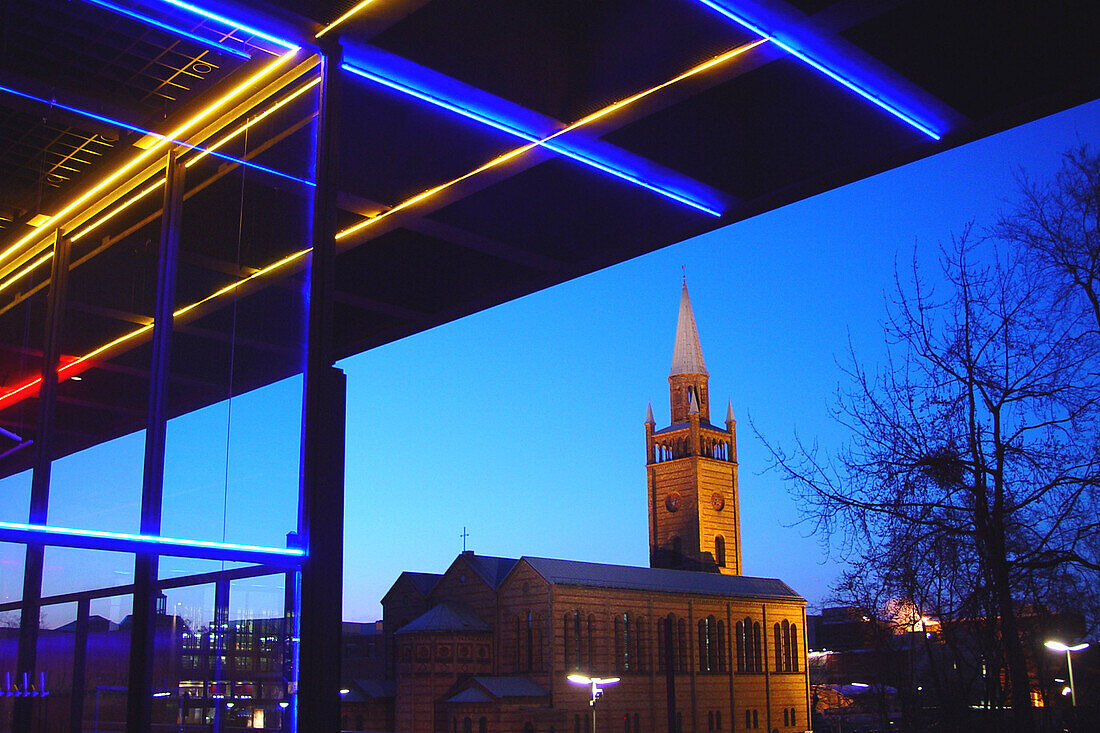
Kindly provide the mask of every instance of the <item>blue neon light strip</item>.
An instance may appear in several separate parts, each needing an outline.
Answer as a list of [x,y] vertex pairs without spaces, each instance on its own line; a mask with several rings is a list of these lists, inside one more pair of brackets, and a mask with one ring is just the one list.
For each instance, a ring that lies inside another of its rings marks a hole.
[[935,140],[941,140],[941,134],[850,80],[822,64],[804,52],[778,39],[774,34],[767,32],[764,28],[733,11],[721,3],[710,0],[696,0],[707,6],[749,30],[768,40],[850,90]]
[[147,552],[154,549],[158,554],[247,562],[261,562],[296,565],[301,563],[307,553],[297,548],[283,548],[137,534],[8,522],[0,522],[0,541],[23,542],[38,542],[42,544],[126,552]]
[[[59,102],[43,98],[5,86],[0,85],[0,92],[5,92],[26,99],[44,104],[97,120],[108,124],[144,134],[160,139],[167,139],[162,135],[150,130]],[[198,151],[244,166],[258,170],[308,186],[316,186],[313,182],[262,165],[177,140],[172,140],[173,143],[192,150]]]
[[181,9],[200,16],[246,32],[292,51],[300,50],[300,46],[278,38],[252,27],[233,20],[229,18],[180,0],[158,0],[158,1]]
[[243,51],[203,37],[199,35],[121,6],[104,0],[84,0],[87,2],[138,21],[142,23],[156,27],[176,35],[193,40],[208,47],[240,57],[247,60],[251,59],[250,55]]
[[632,183],[716,217],[721,216],[721,212],[663,187],[646,181],[630,173],[596,160],[591,157],[548,141],[544,138],[516,127],[508,123],[434,95],[344,62],[341,67],[346,71],[404,93],[517,137]]

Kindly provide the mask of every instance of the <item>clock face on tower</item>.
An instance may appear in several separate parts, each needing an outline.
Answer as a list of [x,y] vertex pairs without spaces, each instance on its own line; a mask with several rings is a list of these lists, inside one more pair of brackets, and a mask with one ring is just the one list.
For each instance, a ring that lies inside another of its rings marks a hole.
[[718,492],[714,492],[711,498],[711,502],[713,507],[715,511],[720,511],[724,508],[725,502],[725,498]]
[[680,508],[681,502],[681,497],[679,493],[675,491],[668,493],[665,502],[666,509],[670,512],[675,512]]

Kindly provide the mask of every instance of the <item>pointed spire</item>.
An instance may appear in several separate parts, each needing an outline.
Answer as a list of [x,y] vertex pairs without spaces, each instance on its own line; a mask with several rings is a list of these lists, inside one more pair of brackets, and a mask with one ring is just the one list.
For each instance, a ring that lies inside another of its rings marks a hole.
[[651,402],[647,404],[647,411],[645,423],[647,425],[655,425],[655,421],[653,415]]
[[732,424],[735,422],[734,414],[732,408],[732,403],[728,402],[726,421],[727,425]]
[[695,392],[692,390],[690,397],[688,414],[699,414],[699,406],[695,396]]
[[700,374],[709,376],[705,366],[698,334],[690,300],[685,282],[682,288],[672,364],[669,376],[680,374]]

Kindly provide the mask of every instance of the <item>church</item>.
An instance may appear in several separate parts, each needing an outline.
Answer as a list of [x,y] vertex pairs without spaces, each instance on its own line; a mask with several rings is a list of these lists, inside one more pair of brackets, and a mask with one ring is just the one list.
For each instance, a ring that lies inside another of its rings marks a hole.
[[[443,574],[403,572],[382,600],[386,693],[374,699],[374,719],[401,733],[589,733],[601,732],[802,731],[810,729],[805,600],[778,579],[742,576],[736,427],[731,408],[727,408],[724,428],[712,424],[707,372],[686,285],[682,290],[669,384],[671,425],[658,430],[650,406],[645,423],[650,568],[532,557],[502,558],[462,552]],[[619,679],[591,708],[589,688],[569,683],[570,674]]]

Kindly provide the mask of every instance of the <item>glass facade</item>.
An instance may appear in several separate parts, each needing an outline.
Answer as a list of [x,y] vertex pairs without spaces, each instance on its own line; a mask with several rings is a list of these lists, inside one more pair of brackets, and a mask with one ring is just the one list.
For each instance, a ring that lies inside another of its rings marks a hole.
[[[47,2],[58,26],[90,25],[132,38],[147,65],[121,55],[110,62],[137,107],[168,110],[154,134],[103,111],[74,107],[42,134],[64,132],[76,147],[55,174],[82,178],[67,205],[0,255],[0,476],[0,731],[288,729],[319,707],[298,684],[301,592],[309,528],[299,487],[311,485],[299,459],[312,439],[303,432],[304,396],[312,372],[332,364],[331,349],[309,325],[309,313],[329,296],[313,262],[315,237],[332,248],[333,232],[317,224],[315,198],[326,183],[318,163],[324,57],[249,25],[187,9]],[[59,54],[52,71],[76,74],[74,54]],[[342,423],[327,430],[326,439],[343,440]],[[21,33],[44,19],[36,12]]]

